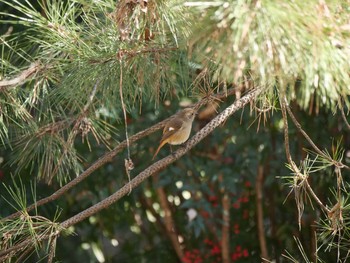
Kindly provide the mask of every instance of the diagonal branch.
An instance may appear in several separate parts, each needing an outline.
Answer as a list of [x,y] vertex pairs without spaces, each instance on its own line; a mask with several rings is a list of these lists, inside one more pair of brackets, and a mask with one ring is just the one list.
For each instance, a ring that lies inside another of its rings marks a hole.
[[[57,199],[73,187],[80,183],[96,170],[104,165],[109,162],[112,161],[115,156],[125,148],[127,144],[126,140],[124,140],[110,152],[108,152],[102,156],[83,172],[77,177],[65,185],[60,188],[55,192],[49,196],[39,200],[34,203],[30,205],[26,208],[27,212],[32,210],[37,207],[41,206],[45,204],[53,201]],[[138,133],[134,135],[129,138],[129,142],[132,143],[164,127],[165,123],[173,116],[160,122],[149,128]],[[11,219],[19,216],[22,214],[22,210],[12,214],[5,218],[3,220]]]
[[[25,210],[28,212],[38,207],[53,201],[57,199],[69,190],[81,182],[85,179],[96,170],[98,169],[107,163],[113,160],[113,158],[127,146],[127,140],[124,140],[112,150],[106,153],[102,156],[83,172],[81,174],[49,196],[43,198],[28,206]],[[176,115],[176,113],[168,118],[154,125],[149,128],[139,132],[129,138],[130,145],[135,142],[163,128],[166,123]],[[222,92],[218,94],[209,96],[204,98],[200,101],[195,104],[195,107],[200,107],[206,104],[212,100],[224,98],[234,93],[236,89],[230,89],[230,90]],[[18,217],[24,212],[18,211],[2,219],[7,220],[12,219]]]
[[[183,261],[184,255],[183,250],[179,241],[179,235],[174,222],[173,215],[171,208],[167,199],[167,196],[163,187],[159,186],[156,189],[160,206],[164,212],[164,218],[165,232],[169,239],[176,253],[179,260],[179,262],[185,262]],[[156,184],[158,183],[158,177],[157,175],[153,177]]]
[[130,188],[135,188],[150,176],[158,172],[177,160],[184,155],[191,149],[223,123],[234,113],[245,106],[264,90],[261,88],[257,88],[238,100],[237,100],[218,115],[199,131],[188,141],[184,147],[180,148],[166,157],[153,164],[140,173],[116,192],[98,203],[61,223],[60,227],[67,228],[108,207],[129,193]]
[[[113,194],[96,204],[68,219],[59,225],[60,229],[66,229],[71,226],[84,220],[94,214],[108,207],[129,193],[130,188],[135,188],[147,178],[163,169],[180,158],[223,123],[234,113],[253,100],[265,89],[262,88],[258,88],[253,90],[243,97],[237,100],[218,115],[199,131],[188,141],[184,147],[180,148],[172,154],[158,161],[147,168]],[[14,250],[14,249],[19,251],[30,244],[31,240],[26,240],[21,243],[16,245],[16,246],[0,252],[0,258]],[[158,129],[163,126],[165,121],[153,126],[153,129],[157,128]],[[38,241],[41,241],[50,238],[50,235],[45,235]],[[102,162],[106,162],[107,158],[104,156],[99,159]],[[125,148],[126,142],[123,142]],[[112,151],[114,155],[115,157],[116,153]],[[107,156],[111,158],[112,154]],[[150,130],[152,127],[146,130],[146,131]],[[54,192],[53,196],[55,196]],[[35,206],[35,204],[31,206]]]
[[349,167],[341,162],[334,160],[319,149],[316,145],[308,135],[302,128],[300,123],[298,122],[290,108],[287,103],[287,99],[285,97],[283,98],[286,105],[286,108],[288,112],[288,114],[299,131],[310,144],[317,153],[324,158],[330,162],[337,167],[341,168],[345,168],[349,169]]
[[346,126],[350,131],[350,125],[348,121],[345,113],[344,110],[342,103],[342,100],[340,100],[339,104],[339,108],[341,112],[341,115]]
[[37,60],[36,62],[33,62],[29,67],[29,68],[23,71],[17,76],[11,79],[7,79],[0,81],[0,92],[2,92],[10,88],[16,87],[17,86],[23,83],[40,70],[40,64]]

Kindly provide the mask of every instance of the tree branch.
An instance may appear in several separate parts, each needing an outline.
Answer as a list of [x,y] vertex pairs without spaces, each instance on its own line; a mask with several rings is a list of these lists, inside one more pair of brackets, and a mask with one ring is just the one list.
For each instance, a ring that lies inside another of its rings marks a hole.
[[288,114],[291,118],[293,122],[299,131],[310,144],[312,146],[316,153],[317,153],[321,156],[326,159],[330,162],[337,167],[341,168],[345,168],[349,169],[349,167],[341,162],[334,160],[328,156],[317,147],[316,145],[308,135],[302,128],[300,123],[298,122],[290,108],[287,103],[287,100],[284,96],[283,100],[284,99],[287,111],[288,111]]
[[263,204],[263,195],[264,173],[264,169],[263,165],[259,164],[258,166],[256,182],[256,199],[257,219],[258,237],[259,241],[261,254],[261,258],[263,262],[269,262],[268,250],[267,249],[265,234],[264,225]]
[[40,63],[37,61],[31,64],[28,69],[24,70],[17,76],[11,79],[5,80],[0,81],[0,92],[2,92],[10,88],[15,87],[23,83],[40,70]]
[[341,115],[345,124],[348,130],[349,129],[350,131],[350,125],[346,117],[342,103],[342,100],[340,100],[339,103],[339,108],[341,112]]
[[[159,202],[160,206],[164,212],[164,221],[165,225],[166,233],[170,240],[175,251],[180,262],[183,262],[184,254],[179,241],[177,232],[173,218],[172,211],[167,199],[167,196],[163,187],[157,187],[156,191],[158,195],[159,199]],[[153,177],[155,182],[157,183],[158,179],[158,175],[157,175]]]
[[[102,156],[83,172],[78,176],[68,183],[49,196],[41,199],[27,207],[26,210],[28,212],[36,208],[45,204],[53,201],[57,199],[69,190],[81,182],[85,179],[96,170],[101,167],[105,164],[113,160],[113,158],[127,146],[127,140],[124,140],[111,151],[106,153]],[[173,118],[177,114],[174,114],[168,118],[154,125],[149,128],[139,132],[129,138],[129,143],[131,144],[163,128],[166,123]],[[230,89],[229,91],[225,91],[218,94],[203,98],[202,100],[195,104],[195,107],[199,107],[198,108],[214,99],[220,99],[228,96],[234,93],[236,89]],[[19,211],[4,218],[4,220],[8,220],[19,216],[24,212]]]
[[[136,187],[149,177],[163,169],[180,158],[223,123],[234,113],[253,100],[258,95],[263,92],[264,89],[260,87],[253,90],[240,99],[236,101],[219,114],[198,132],[186,143],[184,147],[180,148],[172,154],[164,158],[153,164],[140,173],[116,192],[98,203],[84,210],[63,222],[59,226],[60,229],[66,229],[71,226],[84,220],[94,214],[108,207],[129,193],[130,189]],[[31,240],[26,240],[16,246],[0,252],[0,257],[14,250],[20,250],[31,243]],[[164,121],[153,126],[153,130],[157,126],[157,130],[166,122]],[[47,235],[40,238],[40,242],[50,237],[50,235]],[[100,162],[106,162],[107,157],[103,156]],[[116,153],[112,151],[114,157]],[[111,158],[110,152],[108,157]],[[149,131],[152,127],[146,130]],[[137,138],[135,134],[135,140]],[[55,192],[54,194],[51,196],[55,196]],[[35,207],[35,204],[31,205]],[[124,145],[125,148],[126,141]]]
[[177,160],[184,155],[197,144],[212,132],[216,128],[227,120],[233,113],[242,108],[251,101],[264,90],[261,88],[257,88],[235,102],[218,115],[199,131],[186,143],[184,147],[180,148],[171,154],[153,164],[140,173],[116,192],[98,203],[72,217],[61,223],[61,227],[67,228],[108,207],[120,199],[128,193],[129,193],[130,188],[135,188],[146,179],[157,172],[158,172]]
[[[307,180],[307,175],[303,174],[296,165],[292,159],[290,152],[289,144],[288,123],[287,117],[287,113],[286,109],[287,107],[284,94],[280,94],[280,103],[284,126],[284,137],[285,149],[286,157],[291,168],[293,170],[297,177],[297,179],[301,180],[302,184],[305,185],[308,191],[321,208],[328,214],[329,213],[329,209],[322,203],[318,197],[314,192]],[[298,206],[299,212],[299,226],[301,225],[301,221],[300,223],[301,217],[300,209]],[[297,193],[296,192],[295,196],[297,200],[299,197]]]

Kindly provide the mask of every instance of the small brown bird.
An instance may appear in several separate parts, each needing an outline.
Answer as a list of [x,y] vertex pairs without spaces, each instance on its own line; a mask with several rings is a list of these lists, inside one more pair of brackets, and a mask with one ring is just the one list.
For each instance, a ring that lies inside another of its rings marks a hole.
[[191,130],[193,121],[195,116],[198,110],[194,108],[186,108],[180,112],[172,119],[166,124],[163,130],[163,135],[159,146],[154,155],[152,161],[158,153],[161,148],[167,143],[171,145],[178,145],[184,143],[189,137]]

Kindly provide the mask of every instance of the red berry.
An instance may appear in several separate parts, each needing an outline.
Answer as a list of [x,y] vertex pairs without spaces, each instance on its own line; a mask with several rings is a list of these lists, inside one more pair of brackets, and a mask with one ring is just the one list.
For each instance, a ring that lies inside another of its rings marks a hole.
[[249,255],[249,253],[247,249],[244,249],[243,252],[243,257],[248,257]]

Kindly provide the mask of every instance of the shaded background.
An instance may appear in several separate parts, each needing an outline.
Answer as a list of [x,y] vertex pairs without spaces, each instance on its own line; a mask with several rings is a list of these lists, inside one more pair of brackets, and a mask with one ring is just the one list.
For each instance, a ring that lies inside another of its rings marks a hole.
[[[229,246],[230,262],[260,262],[261,240],[266,239],[265,249],[270,259],[280,263],[288,261],[282,255],[288,251],[297,259],[304,261],[295,237],[299,239],[308,258],[313,262],[316,247],[315,230],[322,214],[317,208],[313,209],[310,203],[306,206],[302,219],[302,230],[298,229],[298,216],[293,194],[287,182],[291,172],[286,168],[283,135],[283,122],[279,111],[262,113],[252,106],[253,111],[248,107],[238,112],[177,162],[144,182],[127,196],[107,209],[73,227],[74,235],[59,237],[55,258],[61,262],[178,262],[222,262],[222,240],[224,235]],[[124,168],[124,158],[128,157],[125,150],[110,163],[94,172],[89,178],[54,202],[38,210],[40,215],[52,219],[58,207],[60,221],[66,219],[112,194],[128,181]],[[176,86],[160,95],[160,104],[156,106],[147,99],[141,100],[142,110],[130,107],[128,114],[128,134],[132,135],[175,113],[184,104],[197,101],[198,96],[190,90],[177,88],[190,85],[201,73],[201,69],[189,65],[180,58],[172,65],[189,69],[181,76],[169,73]],[[292,102],[291,106],[303,128],[321,149],[325,148],[332,152],[331,145],[340,140],[345,151],[345,163],[349,164],[349,135],[340,115],[311,104],[307,112]],[[151,163],[151,158],[161,137],[161,131],[131,145],[131,157],[135,165],[132,175],[136,175]],[[0,199],[0,217],[15,212],[6,200],[10,199],[3,185],[12,185],[12,175],[17,181],[16,166],[4,165],[9,159],[11,148],[1,148],[0,193],[4,198]],[[98,142],[89,134],[91,150],[80,138],[75,141],[75,147],[83,160],[83,168],[88,167],[109,149]],[[329,201],[329,189],[335,187],[336,180],[332,169],[325,169],[310,179],[313,189],[326,205]],[[216,114],[215,110],[221,111],[236,99],[232,95],[216,108],[212,104],[201,110],[194,123],[192,134],[199,130]],[[111,133],[109,140],[112,148],[125,138],[125,130],[122,113],[118,106],[115,112],[110,112],[109,122],[116,128],[116,133]],[[293,157],[297,160],[303,159],[310,146],[290,123],[290,140]],[[49,186],[42,182],[36,182],[37,199],[43,198],[58,189],[60,185],[55,181]],[[21,179],[28,193],[31,193],[30,183],[33,179],[33,172],[24,168],[21,172]],[[333,262],[338,252],[320,249],[317,254],[326,262]],[[0,2],[0,11],[16,14],[14,10]],[[156,159],[163,157],[170,153],[169,147],[163,147]],[[8,31],[9,25],[4,23],[0,25],[0,35]],[[13,30],[18,33],[25,28],[19,25],[13,25]],[[209,88],[222,87],[220,83],[211,82]],[[171,241],[175,233],[180,244]],[[34,254],[27,262],[37,262]],[[33,197],[28,194],[28,203],[33,203]],[[167,231],[167,224],[173,231]]]

